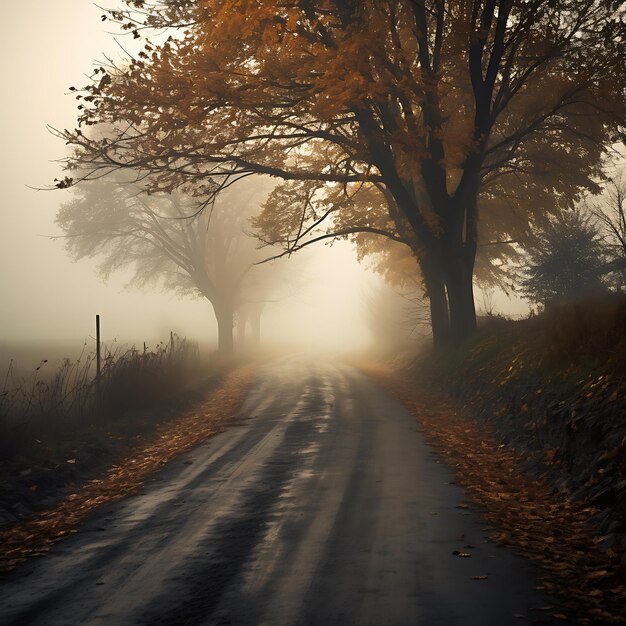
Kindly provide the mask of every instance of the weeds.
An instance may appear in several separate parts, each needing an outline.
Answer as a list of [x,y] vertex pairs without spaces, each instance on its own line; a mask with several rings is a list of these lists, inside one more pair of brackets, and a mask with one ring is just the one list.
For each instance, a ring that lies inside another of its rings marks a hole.
[[144,350],[117,348],[113,350],[105,349],[100,379],[96,380],[96,355],[86,351],[86,344],[77,360],[65,359],[54,374],[47,379],[41,374],[48,362],[45,358],[29,377],[17,377],[12,360],[8,366],[0,392],[0,457],[6,461],[22,449],[27,440],[49,439],[72,428],[101,423],[114,419],[133,409],[150,407],[165,400],[183,389],[191,378],[197,378],[200,367],[200,358],[197,345],[172,334],[170,342],[158,344],[154,350]]
[[614,293],[584,300],[571,302],[551,308],[537,319],[537,324],[544,332],[546,346],[552,355],[564,360],[595,360],[605,365],[609,361],[615,369],[622,369],[626,364],[626,293]]

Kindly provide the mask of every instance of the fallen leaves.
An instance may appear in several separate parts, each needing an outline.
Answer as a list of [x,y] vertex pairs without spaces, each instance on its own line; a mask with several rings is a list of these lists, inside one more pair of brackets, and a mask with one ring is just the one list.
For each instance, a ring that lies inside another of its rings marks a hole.
[[455,550],[451,553],[454,555],[460,558],[468,558],[472,556],[470,553],[463,552],[457,551],[459,550]]
[[[468,495],[481,507],[490,526],[492,540],[516,549],[542,568],[541,588],[562,598],[564,608],[580,623],[625,623],[626,590],[619,564],[611,561],[610,555],[601,551],[596,544],[600,541],[594,529],[594,509],[569,499],[566,493],[558,493],[542,480],[524,475],[521,458],[509,448],[502,446],[491,433],[486,425],[464,419],[439,396],[416,388],[414,383],[396,378],[380,367],[362,366],[363,370],[398,396],[416,417],[428,441],[435,446],[456,474],[456,481],[465,488]],[[570,619],[558,611],[552,615],[557,619]],[[476,575],[472,580],[485,580],[486,576]],[[548,451],[548,458],[556,456]]]
[[[136,448],[121,464],[112,466],[103,479],[90,481],[77,491],[69,495],[59,505],[28,520],[20,522],[0,532],[0,573],[6,573],[29,557],[45,553],[57,541],[63,537],[76,532],[76,527],[98,508],[122,499],[140,490],[146,478],[182,452],[190,449],[219,432],[234,418],[242,402],[254,372],[253,366],[245,366],[232,371],[219,388],[211,392],[201,406],[162,426],[156,437]],[[69,459],[68,464],[76,460]]]

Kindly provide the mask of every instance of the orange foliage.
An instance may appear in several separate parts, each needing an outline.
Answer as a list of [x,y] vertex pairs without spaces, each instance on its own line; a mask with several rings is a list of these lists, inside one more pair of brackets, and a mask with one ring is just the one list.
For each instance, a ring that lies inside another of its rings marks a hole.
[[[79,133],[61,133],[77,150],[74,161],[100,167],[136,167],[161,174],[163,188],[232,175],[267,174],[289,180],[344,184],[349,198],[360,183],[370,182],[386,193],[383,202],[395,236],[429,257],[429,264],[439,269],[448,291],[459,288],[459,301],[472,291],[459,285],[471,281],[477,241],[526,235],[543,213],[573,202],[584,190],[596,191],[603,158],[624,118],[624,27],[618,8],[600,0],[544,2],[464,0],[356,0],[342,3],[335,0],[213,0],[149,5],[128,0],[148,13],[148,24],[175,23],[187,23],[161,46],[150,45],[126,68],[111,72],[110,80],[92,86],[80,122],[88,125],[103,122],[118,128],[103,141],[92,140]],[[379,219],[365,214],[372,206],[368,201],[357,211],[354,202],[344,214],[357,218],[352,227]]]

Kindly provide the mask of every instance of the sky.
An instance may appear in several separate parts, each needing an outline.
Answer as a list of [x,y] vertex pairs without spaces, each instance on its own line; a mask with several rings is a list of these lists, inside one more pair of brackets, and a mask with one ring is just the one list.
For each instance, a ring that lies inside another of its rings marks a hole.
[[[74,263],[65,253],[62,240],[49,238],[59,233],[53,221],[60,204],[72,197],[69,191],[35,191],[29,187],[44,187],[63,175],[58,160],[65,156],[65,147],[46,127],[72,128],[76,117],[76,102],[67,88],[85,84],[87,76],[105,53],[119,59],[123,55],[111,32],[115,28],[100,20],[102,10],[88,0],[30,0],[9,3],[3,12],[6,26],[0,42],[0,74],[2,81],[0,108],[0,131],[3,142],[1,175],[0,284],[0,341],[62,342],[79,346],[93,334],[94,314],[101,314],[104,339],[138,343],[166,338],[170,331],[202,341],[211,340],[216,332],[209,303],[203,300],[182,299],[172,293],[124,289],[129,276],[117,275],[105,285],[96,273],[95,262],[82,260]],[[363,291],[373,276],[359,266],[348,243],[320,247],[307,265],[306,285],[283,303],[273,305],[273,323],[264,324],[264,335],[270,339],[301,339],[302,344],[319,345],[321,335],[327,344],[349,347],[366,344],[370,337],[360,310]]]

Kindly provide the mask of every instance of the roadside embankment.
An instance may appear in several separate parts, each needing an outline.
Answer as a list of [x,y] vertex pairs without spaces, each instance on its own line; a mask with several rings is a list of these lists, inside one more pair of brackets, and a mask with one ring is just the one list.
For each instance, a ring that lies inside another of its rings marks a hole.
[[596,518],[599,531],[606,536],[607,547],[626,554],[626,358],[626,296],[615,296],[563,305],[537,317],[519,321],[489,320],[477,337],[459,349],[414,364],[414,374],[418,379],[448,394],[468,416],[487,424],[501,442],[522,456],[526,470],[547,480],[553,487],[598,510]]
[[429,440],[456,471],[457,480],[482,507],[495,540],[518,550],[539,565],[544,573],[541,586],[563,598],[565,610],[557,616],[573,623],[623,623],[626,598],[626,297],[616,297],[562,306],[536,318],[515,322],[499,319],[488,320],[476,337],[464,345],[441,355],[426,355],[398,373],[369,368],[369,372],[398,395],[413,412]]

